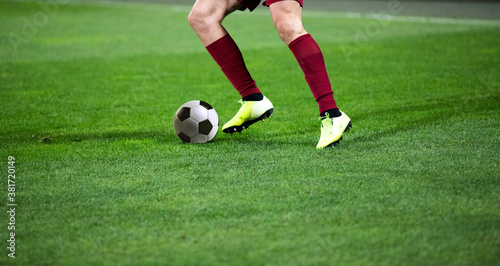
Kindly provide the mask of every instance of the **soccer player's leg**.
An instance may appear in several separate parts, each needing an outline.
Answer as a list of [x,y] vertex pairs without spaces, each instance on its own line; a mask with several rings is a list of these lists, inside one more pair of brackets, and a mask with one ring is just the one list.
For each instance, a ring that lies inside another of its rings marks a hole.
[[317,145],[317,148],[323,148],[329,146],[333,146],[341,140],[343,133],[347,131],[352,126],[349,118],[339,110],[333,97],[333,93],[331,85],[326,69],[325,63],[322,52],[313,38],[305,30],[302,24],[302,0],[270,0],[266,2],[269,7],[273,21],[283,42],[288,45],[294,55],[304,74],[305,78],[318,105],[322,120],[320,140]]
[[227,133],[239,132],[257,121],[262,120],[271,116],[273,109],[271,102],[261,94],[254,80],[247,69],[240,50],[232,38],[221,24],[222,20],[229,14],[237,10],[243,10],[247,8],[251,10],[257,6],[260,1],[256,0],[198,0],[195,4],[188,18],[191,25],[210,54],[242,98],[242,106],[235,116],[227,123],[223,127],[223,131]]

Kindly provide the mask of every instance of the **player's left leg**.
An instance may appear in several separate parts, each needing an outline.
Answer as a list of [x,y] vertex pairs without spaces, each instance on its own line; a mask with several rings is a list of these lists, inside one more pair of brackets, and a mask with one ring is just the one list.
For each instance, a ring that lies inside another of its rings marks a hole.
[[221,24],[225,17],[237,10],[243,6],[238,0],[197,0],[188,16],[188,20],[190,25],[196,33],[204,46],[207,47],[228,34],[226,30]]
[[280,37],[286,45],[287,44],[294,55],[304,73],[307,82],[318,104],[320,115],[322,118],[321,136],[317,148],[323,148],[327,146],[332,146],[340,141],[342,134],[351,127],[350,119],[343,113],[338,108],[334,99],[331,84],[327,73],[323,55],[319,47],[313,38],[305,30],[302,23],[302,10],[301,1],[293,0],[271,0],[267,2],[269,6],[273,22],[278,31]]
[[254,80],[251,76],[245,64],[242,54],[237,45],[222,25],[224,18],[233,12],[245,6],[237,0],[197,0],[188,16],[188,20],[191,26],[199,37],[201,41],[231,83],[243,98],[252,94],[261,93]]
[[246,8],[252,10],[259,4],[260,0],[197,0],[188,16],[188,20],[191,26],[197,34],[203,44],[231,83],[242,97],[242,106],[236,115],[228,122],[223,126],[222,130],[227,133],[240,132],[255,122],[269,117],[273,111],[273,105],[261,92],[249,72],[244,62],[242,54],[237,45],[222,25],[224,18],[236,10],[242,10]]

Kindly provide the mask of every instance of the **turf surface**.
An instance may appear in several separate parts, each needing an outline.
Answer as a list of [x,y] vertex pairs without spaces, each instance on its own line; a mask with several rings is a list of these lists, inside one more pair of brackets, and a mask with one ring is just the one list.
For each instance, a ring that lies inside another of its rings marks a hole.
[[[452,20],[445,24],[344,18],[340,13],[305,12],[304,23],[323,50],[339,106],[351,117],[354,127],[336,149],[315,150],[319,134],[316,104],[289,49],[280,41],[267,12],[239,13],[229,17],[224,23],[242,49],[249,68],[261,89],[274,103],[275,115],[264,123],[258,123],[240,135],[229,136],[220,132],[211,144],[185,145],[173,134],[173,114],[182,103],[195,99],[207,101],[217,110],[222,125],[238,110],[238,97],[187,24],[187,7],[132,4],[79,4],[46,6],[28,2],[0,2],[0,97],[1,101],[0,154],[2,169],[0,239],[3,244],[0,263],[67,265],[82,264],[102,265],[177,264],[231,265],[294,264],[344,265],[461,264],[494,265],[500,260],[499,112],[500,106],[500,25],[496,22]],[[7,188],[8,156],[16,157],[16,259],[8,258],[9,222]]]

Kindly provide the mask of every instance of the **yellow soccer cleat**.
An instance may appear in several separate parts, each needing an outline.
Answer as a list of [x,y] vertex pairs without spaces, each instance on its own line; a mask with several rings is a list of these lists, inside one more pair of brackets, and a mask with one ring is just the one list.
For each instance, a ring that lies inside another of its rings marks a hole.
[[316,148],[320,149],[324,148],[328,146],[333,147],[341,141],[343,133],[348,131],[352,126],[350,119],[345,113],[341,112],[341,116],[338,117],[330,118],[327,112],[326,117],[322,117],[321,124],[321,136]]
[[234,117],[222,127],[223,132],[233,134],[231,133],[240,132],[244,129],[248,129],[249,126],[258,121],[263,120],[272,116],[273,110],[273,106],[271,102],[264,96],[263,100],[257,101],[247,101],[239,100],[242,106]]

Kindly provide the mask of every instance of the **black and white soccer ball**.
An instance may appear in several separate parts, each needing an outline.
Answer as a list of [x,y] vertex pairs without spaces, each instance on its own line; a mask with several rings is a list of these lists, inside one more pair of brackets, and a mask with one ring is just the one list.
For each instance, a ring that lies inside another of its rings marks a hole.
[[218,131],[219,119],[215,109],[209,104],[203,101],[197,100],[187,102],[180,106],[175,115],[173,123],[175,132],[182,141],[186,143],[205,143],[210,141],[214,138]]

